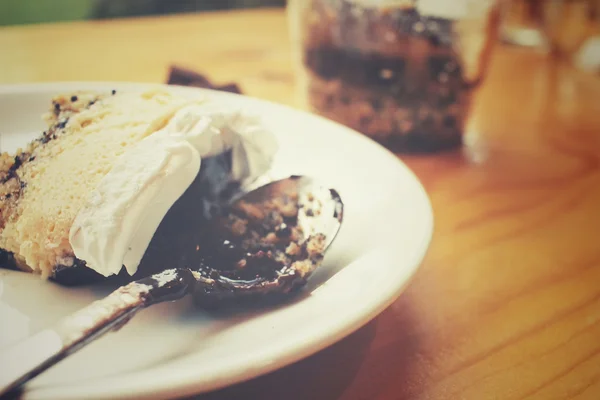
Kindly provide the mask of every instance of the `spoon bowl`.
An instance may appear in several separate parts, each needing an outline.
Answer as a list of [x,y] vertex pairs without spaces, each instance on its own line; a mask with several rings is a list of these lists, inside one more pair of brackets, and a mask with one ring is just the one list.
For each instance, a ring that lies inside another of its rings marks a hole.
[[326,250],[333,242],[340,228],[343,217],[343,204],[337,191],[318,185],[312,178],[295,176],[265,185],[235,200],[220,217],[213,220],[214,226],[208,229],[209,237],[204,238],[192,270],[197,283],[193,294],[197,304],[204,308],[221,306],[240,299],[274,297],[286,296],[302,288],[312,274],[321,264]]

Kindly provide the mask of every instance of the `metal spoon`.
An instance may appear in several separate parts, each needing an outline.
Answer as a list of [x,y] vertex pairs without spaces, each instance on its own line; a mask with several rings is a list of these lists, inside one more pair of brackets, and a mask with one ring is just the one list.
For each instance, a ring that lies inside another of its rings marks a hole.
[[[290,199],[290,193],[296,193],[300,204],[295,222],[304,234],[302,247],[316,237],[322,239],[316,253],[305,257],[306,261],[283,266],[268,276],[256,276],[245,281],[231,275],[231,271],[218,268],[219,258],[206,258],[200,268],[173,268],[133,282],[119,288],[104,298],[60,320],[57,324],[38,333],[9,348],[0,354],[0,396],[14,391],[47,369],[109,331],[119,329],[139,311],[154,304],[180,299],[192,293],[201,306],[238,297],[257,297],[274,293],[286,295],[302,287],[315,269],[320,265],[323,255],[338,233],[343,219],[343,204],[339,195],[333,189],[325,189],[309,178],[295,176],[273,182],[250,192],[233,201],[228,209],[235,210],[238,206],[251,204],[257,208],[276,199]],[[262,258],[265,252],[259,252]]]

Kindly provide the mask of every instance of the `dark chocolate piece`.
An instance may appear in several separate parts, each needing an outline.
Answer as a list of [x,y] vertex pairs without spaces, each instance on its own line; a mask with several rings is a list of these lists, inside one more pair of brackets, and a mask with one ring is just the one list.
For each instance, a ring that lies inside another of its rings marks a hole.
[[242,93],[240,87],[235,83],[230,83],[223,85],[216,85],[210,81],[207,77],[197,72],[176,66],[171,66],[166,84],[185,86],[204,88],[217,90],[240,94]]

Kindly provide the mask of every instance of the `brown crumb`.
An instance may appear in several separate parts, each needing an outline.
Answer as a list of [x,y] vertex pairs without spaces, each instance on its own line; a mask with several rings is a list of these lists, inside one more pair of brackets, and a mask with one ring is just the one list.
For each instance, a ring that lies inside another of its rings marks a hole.
[[301,260],[297,261],[292,264],[292,269],[296,270],[301,276],[303,276],[307,274],[312,270],[313,266],[312,262],[310,260],[306,259],[305,260]]
[[291,231],[290,238],[291,241],[300,241],[303,235],[303,234],[302,230],[299,227],[295,226],[297,227],[293,227]]
[[285,253],[291,256],[295,256],[300,254],[301,248],[296,242],[291,242],[286,249]]
[[237,236],[241,236],[245,234],[247,230],[247,226],[248,222],[237,217],[231,226],[231,230],[233,234]]
[[265,214],[263,210],[260,206],[250,203],[244,201],[240,201],[237,206],[238,209],[245,214],[248,218],[257,220],[261,220],[265,219]]
[[313,257],[322,255],[325,249],[325,236],[321,234],[317,235],[311,236],[307,243],[306,248],[310,257]]
[[296,203],[292,201],[287,201],[280,198],[277,199],[273,201],[274,205],[276,208],[283,216],[288,217],[292,217],[296,216],[298,212],[298,208]]
[[264,241],[269,244],[273,244],[277,242],[278,240],[278,239],[277,235],[273,232],[270,232],[265,236]]

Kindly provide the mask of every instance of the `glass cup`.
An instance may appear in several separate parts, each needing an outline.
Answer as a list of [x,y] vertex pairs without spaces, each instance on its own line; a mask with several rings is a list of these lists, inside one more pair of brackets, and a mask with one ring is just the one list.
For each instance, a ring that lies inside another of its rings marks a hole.
[[497,38],[499,22],[498,0],[288,0],[288,13],[299,81],[300,97],[303,106],[311,111],[348,126],[365,134],[396,152],[434,151],[460,146],[471,106],[472,95],[485,77],[492,47]]

